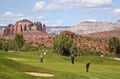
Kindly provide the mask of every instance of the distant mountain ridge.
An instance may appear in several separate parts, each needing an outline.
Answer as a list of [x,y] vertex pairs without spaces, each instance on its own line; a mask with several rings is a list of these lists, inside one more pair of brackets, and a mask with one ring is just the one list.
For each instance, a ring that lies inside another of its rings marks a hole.
[[113,31],[111,30],[119,29],[120,27],[120,20],[116,21],[115,23],[109,22],[97,22],[85,21],[81,22],[78,24],[74,26],[47,26],[46,28],[48,33],[51,34],[58,34],[62,31],[67,30],[74,32],[74,33],[82,35],[83,34],[95,33],[100,32]]
[[118,20],[118,21],[114,23],[110,22],[94,22],[86,21],[82,22],[75,26],[71,27],[65,30],[68,30],[78,34],[84,34],[95,33],[100,32],[109,31],[113,30],[118,29],[120,28],[120,20]]
[[0,30],[1,29],[5,28],[5,26],[0,26]]
[[[99,32],[103,32],[115,30],[120,28],[120,20],[116,21],[115,23],[109,22],[97,22],[85,21],[81,22],[78,24],[74,26],[46,26],[46,30],[48,34],[58,34],[62,31],[67,30],[74,32],[74,33],[82,35],[83,34],[95,33]],[[3,25],[1,28],[0,26],[0,29],[4,27]]]
[[107,31],[103,32],[91,33],[83,35],[81,36],[85,36],[93,38],[104,38],[117,37],[120,39],[120,29],[114,29],[116,30]]

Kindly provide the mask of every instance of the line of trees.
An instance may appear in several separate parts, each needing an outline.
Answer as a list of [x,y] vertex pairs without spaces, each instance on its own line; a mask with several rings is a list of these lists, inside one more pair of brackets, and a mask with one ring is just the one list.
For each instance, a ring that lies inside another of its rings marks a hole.
[[8,51],[9,43],[9,42],[3,39],[1,39],[0,42],[0,50],[3,50]]
[[[70,56],[71,54],[78,55],[87,55],[85,54],[89,55],[88,53],[91,51],[87,51],[81,50],[80,49],[73,40],[72,38],[66,36],[66,34],[64,32],[62,33],[57,37],[53,39],[53,52],[56,53],[66,56]],[[10,40],[0,39],[0,50],[8,51],[8,50],[23,51],[35,51],[40,50],[46,47],[43,46],[45,45],[39,45],[38,47],[34,47],[33,48],[32,43],[25,43],[25,41],[23,35],[19,34],[16,34],[14,38],[14,40]],[[120,56],[120,42],[119,38],[115,37],[111,37],[113,38],[108,39],[108,51],[113,53],[117,55],[118,56]],[[96,56],[98,53],[97,51],[97,53]],[[99,54],[101,54],[100,52]]]
[[0,50],[8,51],[9,50],[16,50],[20,51],[22,47],[25,43],[25,41],[23,37],[24,36],[20,34],[16,34],[14,40],[0,39]]
[[39,50],[40,46],[36,47],[32,46],[32,42],[30,43],[26,43],[24,38],[22,34],[16,34],[13,40],[0,39],[0,50],[9,51],[9,50],[16,51],[35,51]]

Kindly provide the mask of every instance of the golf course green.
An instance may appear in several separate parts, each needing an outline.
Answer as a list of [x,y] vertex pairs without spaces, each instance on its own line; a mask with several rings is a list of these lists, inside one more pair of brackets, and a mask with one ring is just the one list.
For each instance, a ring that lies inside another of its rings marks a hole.
[[[43,53],[39,51],[35,52],[23,52],[15,53],[10,52],[0,51],[0,79],[120,79],[120,61],[111,59],[110,58],[95,56],[79,56],[75,57],[75,62],[73,65],[71,62],[71,57],[67,57],[59,55],[54,53],[48,52],[47,53],[44,58],[44,62],[42,63],[40,63],[40,54]],[[51,77],[35,76],[24,73],[26,72],[32,72],[52,74],[55,75]],[[90,67],[88,74],[85,70],[85,66],[88,61],[91,63],[90,66]]]

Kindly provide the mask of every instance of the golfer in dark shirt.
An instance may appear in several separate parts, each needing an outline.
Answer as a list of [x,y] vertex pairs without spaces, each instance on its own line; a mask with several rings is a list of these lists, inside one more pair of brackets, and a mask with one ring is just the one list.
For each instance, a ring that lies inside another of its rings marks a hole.
[[86,63],[86,72],[90,71],[89,70],[90,63],[88,63],[90,62]]

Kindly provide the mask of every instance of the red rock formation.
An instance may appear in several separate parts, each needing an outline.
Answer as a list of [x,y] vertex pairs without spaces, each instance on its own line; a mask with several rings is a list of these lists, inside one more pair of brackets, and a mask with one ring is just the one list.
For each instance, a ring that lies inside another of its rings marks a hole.
[[13,26],[14,25],[10,24],[6,27],[4,28],[6,29],[4,29],[2,34],[4,35],[8,35],[10,33],[12,33],[13,28],[12,30]]
[[47,33],[46,32],[46,25],[44,23],[42,28],[43,32]]
[[[103,39],[103,41],[100,39],[99,38],[96,42],[94,38],[93,40],[92,37],[90,41],[87,37],[81,37],[78,35],[77,35],[74,33],[70,31],[64,30],[66,31],[61,32],[60,34],[64,33],[66,36],[73,39],[74,43],[76,43],[76,45],[78,45],[80,49],[84,50],[83,49],[89,50],[95,52],[99,52],[100,51],[102,53],[108,53],[107,49],[106,51],[107,45]],[[59,38],[59,35],[58,36]],[[100,40],[102,41],[99,41]]]
[[3,32],[3,36],[14,34],[15,34],[19,33],[17,34],[21,33],[32,32],[37,32],[37,31],[42,33],[46,33],[46,28],[45,24],[39,23],[41,22],[36,22],[34,23],[30,21],[25,19],[26,20],[22,20],[15,23],[17,24],[14,25],[10,24],[5,28]]

